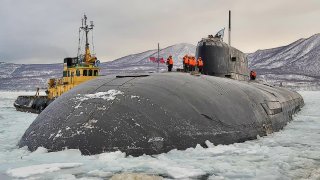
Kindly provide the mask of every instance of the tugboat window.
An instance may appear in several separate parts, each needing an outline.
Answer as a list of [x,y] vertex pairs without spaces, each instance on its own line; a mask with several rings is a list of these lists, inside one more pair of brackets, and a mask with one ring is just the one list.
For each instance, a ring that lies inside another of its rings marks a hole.
[[76,76],[80,76],[80,70],[77,69],[76,72]]
[[87,76],[87,70],[83,70],[83,76]]
[[89,70],[89,76],[92,76],[92,70]]
[[98,70],[94,70],[94,76],[98,76]]
[[63,77],[67,77],[67,71],[63,71]]

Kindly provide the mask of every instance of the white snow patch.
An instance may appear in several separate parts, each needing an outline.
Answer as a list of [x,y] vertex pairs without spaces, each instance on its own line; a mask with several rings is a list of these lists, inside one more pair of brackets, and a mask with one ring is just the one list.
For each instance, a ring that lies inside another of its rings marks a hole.
[[213,148],[215,145],[208,140],[206,140],[205,143],[206,144],[208,148]]
[[51,134],[50,135],[48,139],[50,139],[56,134],[53,133]]
[[125,158],[126,154],[120,151],[116,151],[116,152],[103,153],[98,155],[98,159],[102,161],[107,161],[116,160],[121,158]]
[[82,126],[85,128],[92,129],[94,128],[94,124],[97,123],[98,120],[92,119],[90,120]]
[[32,152],[32,154],[43,154],[48,153],[48,150],[46,148],[42,147],[39,147],[35,150],[37,151]]
[[91,99],[103,99],[108,101],[113,100],[116,98],[116,95],[124,94],[123,92],[118,90],[112,89],[113,90],[109,90],[106,92],[98,92],[94,94],[86,94],[82,97],[78,97],[75,99],[82,101],[88,100]]
[[103,111],[107,109],[107,107],[105,106],[101,106],[103,107],[97,107],[97,110],[103,110]]
[[7,173],[9,175],[15,177],[21,178],[25,178],[32,175],[41,174],[48,172],[52,172],[62,170],[60,169],[65,169],[69,168],[78,167],[82,165],[82,163],[53,163],[51,164],[42,164],[24,167],[17,168],[8,170]]
[[167,173],[174,178],[176,178],[177,180],[177,178],[181,179],[182,178],[195,177],[199,176],[204,175],[207,173],[199,169],[196,169],[192,167],[187,168],[183,167],[170,167],[169,169],[168,167]]
[[131,94],[131,99],[138,98],[140,98],[140,96],[132,95]]
[[81,101],[79,104],[75,106],[75,109],[77,109],[82,106],[79,105],[81,105]]
[[153,137],[149,139],[148,142],[153,142],[162,141],[165,139],[161,137]]
[[59,130],[55,137],[54,138],[54,139],[58,138],[62,136],[61,130]]
[[106,172],[99,170],[92,170],[94,171],[89,171],[88,174],[93,176],[104,177],[109,177],[113,175],[113,173],[111,172]]
[[[85,132],[80,130],[78,130],[77,129],[76,134],[80,135],[81,134],[85,134]],[[74,133],[73,135],[75,135]]]

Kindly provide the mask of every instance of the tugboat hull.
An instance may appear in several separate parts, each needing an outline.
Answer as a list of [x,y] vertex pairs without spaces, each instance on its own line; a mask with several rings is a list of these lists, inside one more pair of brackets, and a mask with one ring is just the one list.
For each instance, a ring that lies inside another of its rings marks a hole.
[[17,111],[34,113],[39,114],[54,100],[49,100],[47,96],[18,96],[18,97],[14,103],[14,107],[15,107]]

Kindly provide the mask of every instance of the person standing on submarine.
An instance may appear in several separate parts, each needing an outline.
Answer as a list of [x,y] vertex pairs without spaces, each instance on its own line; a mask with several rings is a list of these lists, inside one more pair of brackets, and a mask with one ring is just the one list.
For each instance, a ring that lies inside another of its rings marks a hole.
[[190,69],[189,67],[190,71],[195,71],[196,61],[194,56],[193,56],[189,59],[189,63]]
[[195,57],[194,56],[192,57],[193,63],[193,71],[196,71],[197,61]]
[[251,70],[250,73],[250,80],[255,80],[257,75],[255,71]]
[[173,59],[171,55],[170,55],[167,60],[168,70],[168,72],[171,72],[173,67]]
[[199,57],[197,61],[197,65],[199,73],[202,73],[203,67],[203,61],[201,57]]
[[191,73],[192,69],[192,56],[188,56],[188,64],[189,62],[188,67],[188,71],[190,71]]
[[184,67],[183,65],[184,69],[184,72],[188,72],[189,68],[189,58],[187,54],[183,57],[183,63]]

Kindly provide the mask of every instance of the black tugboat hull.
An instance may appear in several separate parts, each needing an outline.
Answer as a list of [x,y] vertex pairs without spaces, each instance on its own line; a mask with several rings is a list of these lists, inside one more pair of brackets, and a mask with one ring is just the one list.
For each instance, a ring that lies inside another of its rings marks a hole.
[[47,96],[18,96],[18,97],[14,103],[14,107],[15,107],[17,111],[33,113],[38,114],[39,114],[54,100],[49,100]]
[[120,150],[130,155],[137,156],[144,154],[157,154],[167,152],[173,149],[183,150],[190,147],[194,147],[198,144],[205,146],[205,141],[208,140],[215,144],[228,144],[246,141],[280,130],[292,119],[292,115],[300,110],[304,103],[302,97],[297,93],[282,88],[265,85],[253,82],[242,82],[230,79],[204,75],[196,76],[185,73],[160,73],[147,76],[131,76],[125,77],[105,76],[80,85],[66,93],[52,103],[39,115],[26,131],[19,143],[19,147],[28,146],[29,150],[33,151],[40,147],[44,147],[52,151],[59,151],[66,148],[73,149],[79,149],[83,154],[87,155]]

